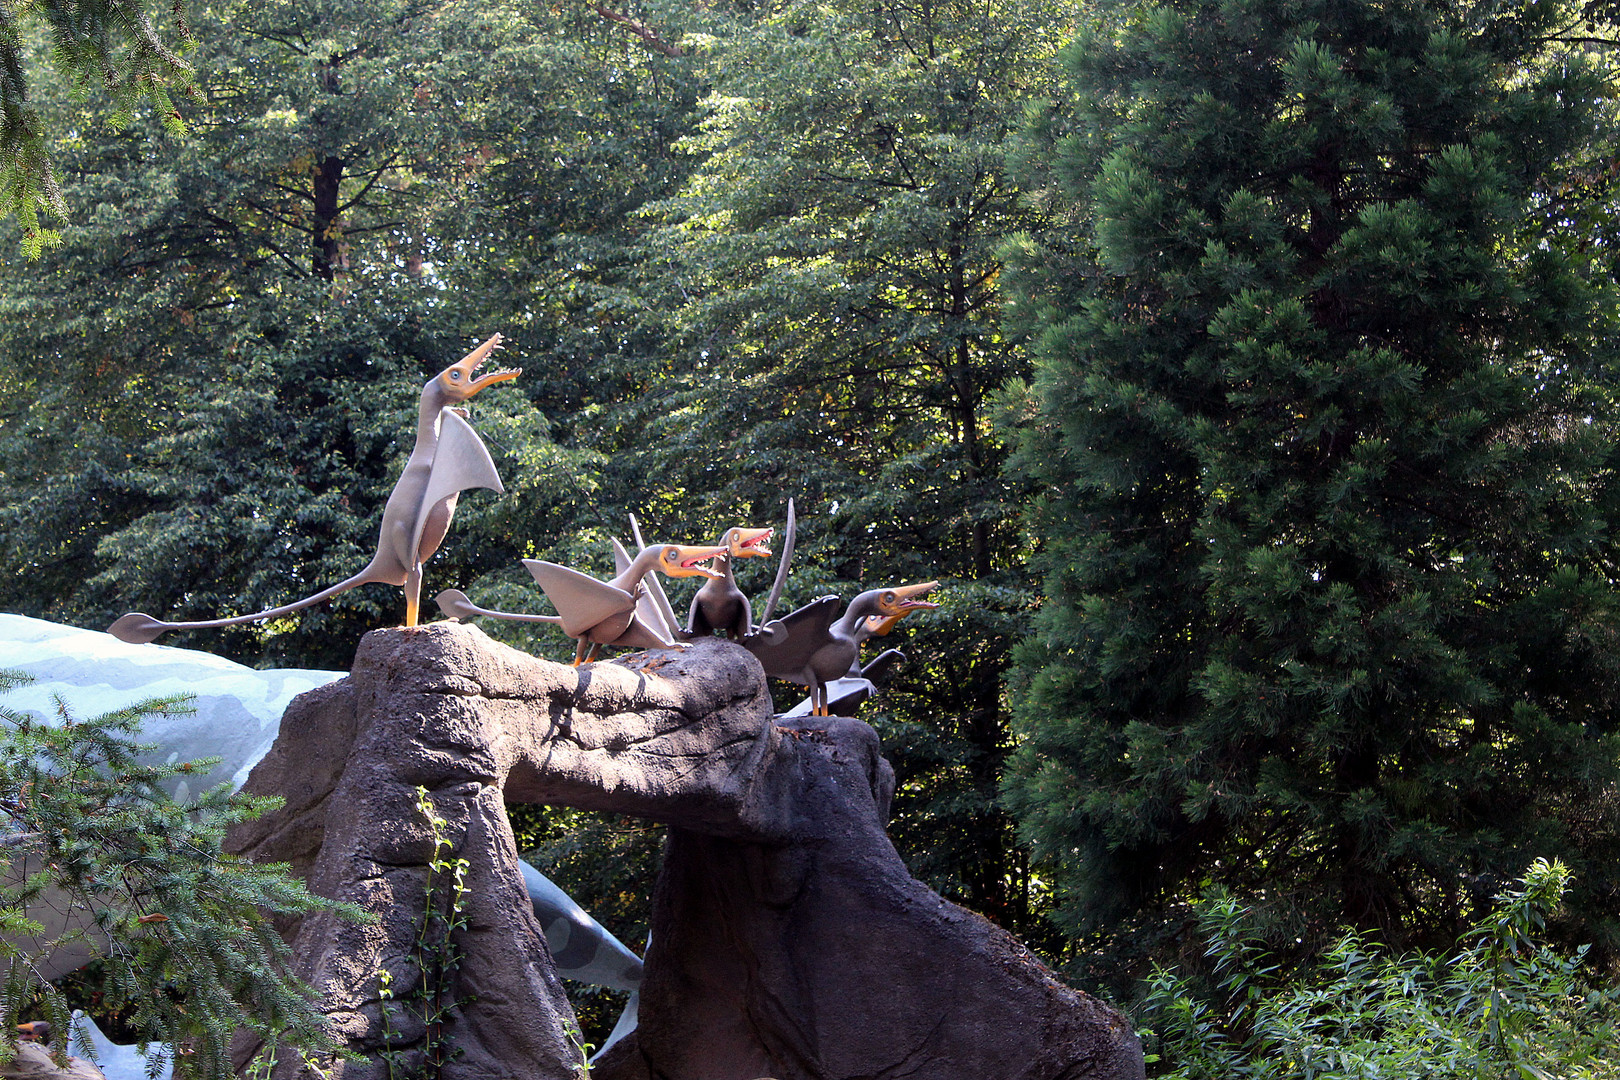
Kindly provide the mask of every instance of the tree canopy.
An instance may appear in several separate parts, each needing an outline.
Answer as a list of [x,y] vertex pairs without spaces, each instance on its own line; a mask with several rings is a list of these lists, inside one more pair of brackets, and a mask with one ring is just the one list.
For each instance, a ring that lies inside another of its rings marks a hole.
[[[424,594],[454,585],[492,608],[539,610],[522,557],[605,570],[633,512],[650,538],[706,543],[731,525],[780,526],[790,496],[801,520],[789,606],[828,592],[940,578],[942,609],[895,630],[908,661],[869,715],[897,769],[896,844],[926,881],[1101,980],[1182,947],[1199,891],[1220,883],[1305,949],[1328,946],[1340,921],[1400,943],[1448,944],[1536,857],[1571,866],[1570,922],[1615,951],[1615,611],[1613,94],[1599,7],[1252,0],[1078,6],[1035,0],[519,5],[510,0],[219,2],[180,19],[160,13],[52,66],[20,51],[70,15],[96,27],[132,9],[4,8],[5,107],[28,138],[7,143],[2,214],[0,244],[39,255],[0,279],[0,608],[99,629],[130,608],[173,619],[255,612],[318,591],[366,564],[427,376],[497,330],[525,375],[477,398],[473,415],[508,489],[466,495]],[[399,621],[398,593],[372,585],[282,621],[191,635],[184,642],[252,663],[344,667],[365,630]],[[557,812],[541,825],[606,838],[597,858],[572,838],[536,837],[572,867],[581,899],[633,917],[657,833]],[[558,659],[572,651],[556,634],[492,624],[489,633]],[[66,208],[54,247],[27,213]],[[80,92],[89,70],[114,72],[109,94]],[[769,568],[741,566],[743,588],[763,592]]]

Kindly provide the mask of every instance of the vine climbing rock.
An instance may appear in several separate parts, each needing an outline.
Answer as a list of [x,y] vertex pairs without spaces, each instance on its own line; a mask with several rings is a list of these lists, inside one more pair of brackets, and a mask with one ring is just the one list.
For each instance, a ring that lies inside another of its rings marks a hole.
[[[445,623],[367,635],[348,678],[299,697],[287,711],[276,746],[249,778],[247,790],[286,798],[282,809],[233,830],[229,846],[252,857],[291,862],[321,895],[352,901],[380,915],[372,926],[318,914],[290,927],[298,972],[316,988],[337,1032],[361,1060],[332,1063],[332,1076],[352,1080],[387,1077],[392,1065],[453,1080],[573,1080],[581,1064],[573,1020],[522,886],[503,801],[546,803],[637,815],[672,826],[656,895],[637,1029],[591,1068],[597,1080],[719,1080],[930,1077],[934,1080],[1127,1080],[1144,1075],[1140,1046],[1124,1018],[1112,1008],[1064,986],[1010,936],[912,880],[883,830],[894,777],[869,726],[843,718],[773,718],[761,668],[744,649],[715,638],[684,651],[649,651],[573,670],[496,644],[475,628]],[[418,807],[417,787],[427,789],[436,825]],[[388,971],[390,1000],[381,997],[380,971]],[[423,1002],[445,1014],[423,1023]]]

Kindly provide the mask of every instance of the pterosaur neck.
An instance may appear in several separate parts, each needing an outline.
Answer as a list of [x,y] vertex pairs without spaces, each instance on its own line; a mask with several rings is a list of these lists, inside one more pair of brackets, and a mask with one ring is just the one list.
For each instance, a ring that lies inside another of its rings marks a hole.
[[867,616],[879,613],[879,598],[882,590],[870,590],[860,594],[855,598],[835,625],[843,635],[853,635],[862,622]]
[[441,413],[447,402],[437,388],[437,378],[429,382],[422,392],[420,404],[415,446],[415,451],[430,452],[436,445],[438,437]]
[[651,545],[641,549],[623,572],[614,578],[611,584],[629,592],[655,566],[663,545]]

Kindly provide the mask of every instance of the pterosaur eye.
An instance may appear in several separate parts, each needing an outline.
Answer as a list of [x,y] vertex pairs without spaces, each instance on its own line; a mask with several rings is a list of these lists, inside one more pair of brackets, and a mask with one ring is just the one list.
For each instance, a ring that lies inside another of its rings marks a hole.
[[463,374],[458,370],[451,370],[449,373],[449,377],[454,381],[459,381]]

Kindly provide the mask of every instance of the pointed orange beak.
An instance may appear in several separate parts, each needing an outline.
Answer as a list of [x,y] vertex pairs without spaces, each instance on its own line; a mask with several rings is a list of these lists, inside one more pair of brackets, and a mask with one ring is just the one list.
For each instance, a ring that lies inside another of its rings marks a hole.
[[938,608],[938,604],[920,599],[939,584],[937,580],[919,584],[895,587],[887,591],[894,594],[893,602],[883,605],[883,614],[893,616],[903,616],[915,610]]
[[[461,387],[459,395],[462,400],[473,396],[489,386],[518,377],[522,369],[501,369],[478,375],[477,370],[492,353],[501,347],[503,335],[497,333],[470,353],[460,361],[445,370],[444,377]],[[458,372],[459,376],[451,376],[450,372]]]
[[735,558],[751,556],[768,556],[772,554],[771,549],[765,545],[775,531],[770,528],[757,529],[749,528],[735,528],[730,531],[728,556]]
[[660,569],[668,576],[704,576],[710,578],[719,578],[723,575],[701,564],[727,552],[726,546],[697,546],[675,545],[678,553],[676,567],[661,566]]

